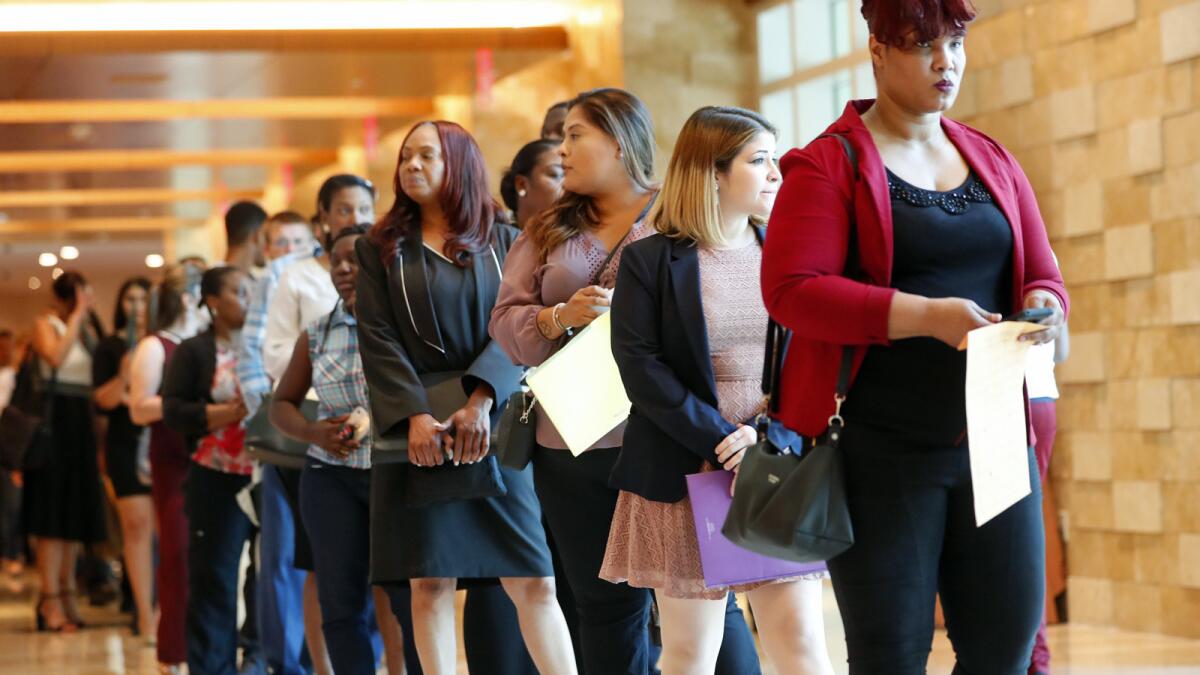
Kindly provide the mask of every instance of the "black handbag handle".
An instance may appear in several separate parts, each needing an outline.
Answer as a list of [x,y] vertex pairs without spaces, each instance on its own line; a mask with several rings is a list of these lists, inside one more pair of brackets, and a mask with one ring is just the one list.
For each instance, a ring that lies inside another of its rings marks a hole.
[[[770,317],[768,322],[761,389],[764,397],[764,411],[769,415],[778,415],[783,364],[792,333]],[[840,412],[847,395],[853,368],[855,346],[845,345],[843,349],[835,395],[836,406],[835,413],[830,419],[830,426],[844,424]],[[857,222],[852,201],[849,217],[850,225],[844,277],[857,278],[861,270],[858,248]],[[833,137],[839,140],[852,168],[855,185],[859,181],[860,176],[856,152],[846,137],[840,134],[826,134],[817,138]]]

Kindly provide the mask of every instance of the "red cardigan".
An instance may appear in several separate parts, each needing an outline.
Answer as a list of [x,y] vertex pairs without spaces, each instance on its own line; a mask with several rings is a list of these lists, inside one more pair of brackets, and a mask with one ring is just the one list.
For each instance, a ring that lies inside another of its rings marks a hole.
[[[769,314],[794,333],[783,371],[780,414],[785,425],[809,437],[822,433],[833,410],[836,383],[843,345],[862,345],[856,352],[854,374],[858,372],[869,345],[888,345],[888,313],[895,290],[890,288],[894,254],[891,204],[884,164],[860,116],[874,103],[873,99],[849,102],[842,116],[825,131],[845,136],[857,152],[861,180],[857,183],[840,141],[831,137],[815,140],[803,149],[792,149],[780,160],[784,179],[771,215],[763,254],[762,291]],[[1067,312],[1068,296],[1053,256],[1032,187],[1015,158],[996,141],[962,124],[943,118],[942,129],[989,190],[1013,231],[1013,293],[1010,310],[1021,308],[1025,294],[1038,289],[1055,293]],[[842,277],[846,259],[851,207],[857,217],[859,256],[864,282]]]

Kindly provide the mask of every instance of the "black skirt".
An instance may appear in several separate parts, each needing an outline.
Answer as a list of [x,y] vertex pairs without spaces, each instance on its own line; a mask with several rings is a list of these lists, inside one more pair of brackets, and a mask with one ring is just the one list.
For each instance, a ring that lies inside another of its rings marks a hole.
[[100,542],[106,539],[105,507],[98,467],[91,404],[87,398],[60,395],[54,397],[52,421],[54,440],[53,456],[45,467],[24,473],[25,483],[23,505],[24,529],[28,535],[86,543]]
[[372,468],[370,501],[371,541],[370,561],[372,582],[378,584],[406,583],[412,578],[457,578],[461,587],[494,584],[497,577],[553,577],[552,562],[541,521],[541,509],[533,487],[532,468],[516,471],[501,467],[501,471],[508,493],[502,497],[445,502],[419,508],[409,508],[404,505],[403,489],[407,464],[392,464]]
[[[115,494],[119,498],[138,496],[149,496],[150,486],[142,482],[138,475],[138,445],[140,441],[141,427],[134,427],[136,433],[132,437],[123,433],[114,432],[112,425],[116,424],[116,416],[110,416],[110,430],[106,437],[105,450],[106,470]],[[124,416],[128,417],[127,410],[122,409]]]

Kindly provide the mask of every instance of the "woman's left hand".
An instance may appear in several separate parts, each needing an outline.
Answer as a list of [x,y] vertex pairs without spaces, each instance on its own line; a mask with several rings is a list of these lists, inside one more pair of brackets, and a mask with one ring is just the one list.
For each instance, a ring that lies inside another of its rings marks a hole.
[[490,449],[490,413],[491,404],[489,399],[486,406],[481,402],[472,401],[454,413],[444,424],[454,429],[453,436],[446,439],[446,449],[453,452],[452,456],[454,465],[475,463],[483,459]]
[[1048,308],[1053,310],[1053,314],[1046,319],[1039,322],[1039,324],[1045,326],[1044,330],[1024,334],[1018,338],[1022,341],[1028,341],[1038,345],[1053,342],[1061,332],[1065,319],[1061,304],[1057,296],[1047,290],[1034,290],[1024,297],[1023,309],[1033,309]]

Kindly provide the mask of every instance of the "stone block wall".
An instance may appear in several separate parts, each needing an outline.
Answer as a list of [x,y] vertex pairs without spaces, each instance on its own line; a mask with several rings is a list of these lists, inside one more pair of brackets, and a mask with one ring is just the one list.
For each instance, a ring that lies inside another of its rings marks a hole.
[[975,0],[981,14],[967,38],[968,68],[962,97],[951,115],[996,137],[1013,151],[1031,178],[1073,299],[1071,358],[1058,370],[1062,393],[1058,441],[1051,469],[1068,540],[1069,604],[1071,621],[1200,638],[1200,3],[1195,0]]

